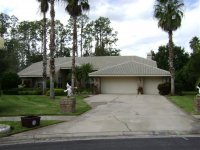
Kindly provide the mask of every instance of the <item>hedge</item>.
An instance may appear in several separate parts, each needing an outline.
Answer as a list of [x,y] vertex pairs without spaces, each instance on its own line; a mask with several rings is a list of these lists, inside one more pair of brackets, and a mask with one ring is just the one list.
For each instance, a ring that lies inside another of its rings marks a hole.
[[[63,89],[54,89],[55,95],[56,96],[67,96],[67,93],[63,91],[65,90]],[[49,89],[46,93],[47,96],[50,96],[50,91]]]
[[3,94],[8,95],[41,95],[42,93],[42,89],[38,88],[14,88],[16,89],[3,90]]
[[159,94],[164,95],[168,95],[170,93],[170,89],[171,89],[170,83],[166,82],[167,83],[162,83],[158,85]]

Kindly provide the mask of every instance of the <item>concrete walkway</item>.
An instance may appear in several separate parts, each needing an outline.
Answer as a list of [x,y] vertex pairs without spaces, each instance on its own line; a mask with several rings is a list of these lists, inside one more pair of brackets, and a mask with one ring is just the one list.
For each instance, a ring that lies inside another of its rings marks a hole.
[[[41,120],[54,120],[65,121],[69,121],[75,118],[77,116],[41,116]],[[21,116],[14,116],[10,117],[0,117],[0,121],[20,121],[21,120]]]
[[35,139],[46,138],[51,138],[55,137],[59,138],[64,137],[62,138],[97,136],[111,136],[134,135],[177,135],[199,133],[200,126],[198,121],[191,116],[183,112],[173,104],[166,99],[165,97],[157,95],[105,95],[101,94],[103,95],[98,95],[87,98],[86,100],[93,108],[92,110],[70,121],[30,131],[17,134],[8,138],[20,139],[29,138]]

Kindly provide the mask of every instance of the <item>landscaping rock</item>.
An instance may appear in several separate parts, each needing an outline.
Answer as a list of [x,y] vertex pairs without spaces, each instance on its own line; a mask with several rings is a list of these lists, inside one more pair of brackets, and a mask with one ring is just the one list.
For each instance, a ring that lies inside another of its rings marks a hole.
[[11,128],[10,127],[9,125],[1,124],[0,125],[0,133],[5,133],[9,132]]

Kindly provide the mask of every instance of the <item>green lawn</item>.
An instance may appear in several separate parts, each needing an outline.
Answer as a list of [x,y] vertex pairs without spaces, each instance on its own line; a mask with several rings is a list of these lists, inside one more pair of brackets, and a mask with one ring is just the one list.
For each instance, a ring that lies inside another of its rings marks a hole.
[[46,96],[34,95],[4,95],[0,96],[0,116],[11,116],[30,115],[78,115],[83,113],[89,110],[91,108],[90,107],[87,103],[83,101],[83,96],[76,96],[76,112],[74,113],[62,113],[60,110],[59,102],[61,98],[60,95],[58,98],[57,96],[55,100],[48,99],[50,98]]
[[0,121],[0,124],[6,124],[11,126],[11,131],[8,133],[0,133],[0,137],[8,136],[11,135],[22,132],[35,129],[46,126],[59,123],[63,121],[48,120],[43,120],[41,121],[40,122],[40,126],[35,127],[33,128],[29,128],[23,127],[21,126],[21,122],[11,121]]
[[194,93],[196,92],[187,92],[187,93],[185,92],[183,96],[169,96],[169,99],[178,106],[187,112],[191,114],[197,114],[195,111],[195,101],[194,99],[196,94]]

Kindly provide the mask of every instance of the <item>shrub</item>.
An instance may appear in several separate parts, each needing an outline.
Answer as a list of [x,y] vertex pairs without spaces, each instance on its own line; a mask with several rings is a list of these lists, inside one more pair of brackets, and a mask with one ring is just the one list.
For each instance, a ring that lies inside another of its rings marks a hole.
[[[50,88],[50,80],[47,80],[46,83],[47,88]],[[58,86],[57,82],[54,82],[54,87],[56,88]]]
[[18,94],[21,95],[41,95],[42,93],[42,89],[38,88],[21,88],[23,89],[19,89]]
[[20,88],[14,88],[16,89],[11,89],[3,90],[3,94],[8,95],[41,95],[42,93],[42,89],[36,88],[22,88],[18,89]]
[[18,95],[18,89],[11,89],[7,90],[3,90],[3,94],[8,95]]
[[[64,89],[54,89],[55,93],[55,96],[67,96],[67,93],[64,92]],[[50,95],[50,91],[49,89],[46,93],[47,97],[48,96]]]
[[158,85],[159,94],[164,95],[168,95],[170,92],[171,87],[170,89],[170,83],[166,82],[167,83],[162,83]]
[[91,94],[92,93],[92,89],[90,88],[77,88],[76,90],[75,88],[75,93],[84,94]]
[[15,73],[7,72],[9,73],[4,73],[2,77],[2,82],[1,80],[2,85],[2,89],[6,89],[4,90],[8,89],[11,89],[19,87],[18,86],[21,82],[21,80],[17,74]]
[[175,94],[180,95],[182,95],[183,88],[183,84],[180,82],[175,82]]

